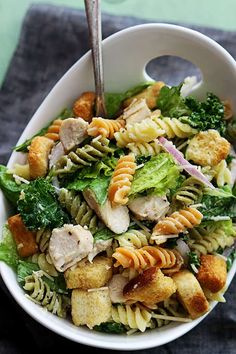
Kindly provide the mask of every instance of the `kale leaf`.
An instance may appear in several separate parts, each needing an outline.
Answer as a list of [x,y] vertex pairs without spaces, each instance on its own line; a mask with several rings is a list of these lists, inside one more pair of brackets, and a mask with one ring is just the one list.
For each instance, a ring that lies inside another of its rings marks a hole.
[[188,253],[188,258],[189,256],[188,261],[189,267],[192,271],[194,269],[193,265],[194,266],[197,268],[201,267],[200,266],[200,260],[196,253],[191,251],[191,252]]
[[6,198],[12,205],[16,207],[21,191],[27,186],[26,184],[22,183],[17,184],[12,174],[8,172],[8,170],[5,166],[1,165],[0,166],[0,188]]
[[233,264],[236,259],[236,250],[233,250],[229,256],[228,256],[226,264],[227,264],[227,271],[229,271],[232,267]]
[[18,210],[22,218],[24,223],[29,230],[36,230],[47,227],[52,228],[61,226],[65,223],[69,222],[68,216],[63,210],[58,202],[56,193],[54,187],[49,183],[47,179],[39,178],[29,183],[25,188],[17,204]]
[[100,332],[110,333],[119,334],[127,332],[127,331],[124,325],[120,323],[110,322],[105,322],[95,326],[94,327],[93,329]]

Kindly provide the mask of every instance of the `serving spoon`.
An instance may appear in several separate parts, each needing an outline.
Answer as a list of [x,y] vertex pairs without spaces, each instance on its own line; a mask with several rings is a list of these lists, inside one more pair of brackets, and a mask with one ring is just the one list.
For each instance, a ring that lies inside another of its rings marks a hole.
[[96,97],[95,106],[96,116],[106,117],[105,99],[104,94],[104,80],[103,73],[102,50],[102,44],[101,21],[101,13],[100,0],[84,0],[86,10],[86,14],[89,32],[91,50],[92,52],[93,67],[94,75],[95,87]]

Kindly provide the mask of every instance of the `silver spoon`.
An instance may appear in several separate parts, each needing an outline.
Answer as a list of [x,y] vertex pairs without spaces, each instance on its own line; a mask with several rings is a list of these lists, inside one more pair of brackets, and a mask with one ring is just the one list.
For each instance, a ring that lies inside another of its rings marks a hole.
[[101,44],[102,40],[101,25],[101,17],[100,0],[84,0],[86,11],[87,20],[92,53],[93,65],[95,85],[96,99],[95,108],[96,116],[106,117],[106,112],[104,92],[103,64],[102,61],[102,48]]

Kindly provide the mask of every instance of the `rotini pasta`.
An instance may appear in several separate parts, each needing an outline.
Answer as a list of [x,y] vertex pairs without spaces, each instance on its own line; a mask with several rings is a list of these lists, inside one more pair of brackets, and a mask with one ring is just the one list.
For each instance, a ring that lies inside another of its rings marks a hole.
[[192,228],[195,226],[200,224],[203,216],[199,211],[195,208],[188,207],[188,208],[177,211],[172,214],[168,217],[166,217],[162,220],[157,223],[153,230],[153,236],[161,235],[178,234],[184,231],[188,228]]
[[119,130],[125,126],[125,121],[122,119],[113,120],[109,119],[105,119],[100,117],[95,117],[89,125],[87,132],[88,132],[88,135],[96,137],[97,136],[101,135],[105,138],[112,139],[114,138],[114,133],[119,131]]
[[129,143],[127,146],[132,153],[136,156],[141,156],[139,155],[148,156],[152,156],[156,155],[161,151],[161,147],[157,140],[156,139],[152,142],[148,143]]
[[132,329],[138,329],[142,332],[143,332],[147,329],[146,328],[150,327],[151,313],[150,311],[144,309],[140,309],[140,307],[136,305],[131,306],[129,305],[120,305],[116,306],[112,306],[112,317],[113,321],[117,323],[121,323],[124,325],[128,326]]
[[92,233],[93,233],[97,230],[98,222],[98,218],[97,216],[84,199],[81,194],[77,193],[74,191],[70,191],[64,188],[62,188],[59,193],[59,199],[60,203],[64,206],[71,215],[75,223],[78,224],[82,226],[87,226]]
[[131,230],[127,232],[115,238],[118,242],[120,247],[136,248],[140,248],[148,245],[149,236],[143,231],[139,230]]
[[130,190],[133,177],[136,167],[135,159],[133,155],[128,155],[120,158],[114,171],[112,176],[108,190],[108,197],[110,201],[111,201],[113,205],[123,205],[127,204],[128,200],[128,194]]
[[163,118],[153,118],[153,120],[157,125],[159,128],[165,132],[164,135],[168,138],[170,139],[175,137],[182,138],[186,138],[191,136],[197,133],[198,131],[190,126],[189,124],[183,123],[178,119],[174,118],[171,118],[165,117]]
[[181,189],[178,189],[173,198],[174,203],[175,202],[177,201],[187,206],[200,202],[202,195],[203,185],[200,181],[193,177],[189,177],[189,178],[185,180],[180,188]]
[[42,253],[43,252],[47,251],[48,248],[51,235],[51,230],[47,229],[41,229],[37,231],[36,236],[36,241],[39,247],[39,249]]
[[30,257],[30,261],[34,263],[38,264],[39,268],[49,275],[55,277],[59,276],[58,275],[58,273],[52,262],[50,255],[47,253],[48,254],[42,253],[36,253]]
[[232,180],[231,173],[229,169],[225,160],[222,160],[219,164],[211,168],[214,175],[214,178],[216,181],[217,186],[220,187],[224,186],[226,184],[232,185]]
[[145,246],[138,249],[134,249],[122,247],[118,247],[112,256],[116,261],[114,265],[116,267],[120,266],[120,265],[124,268],[133,268],[139,271],[141,271],[150,267],[155,266],[162,268],[171,268],[176,266],[177,260],[176,254],[172,250],[166,249],[159,247],[149,246]]
[[66,316],[66,307],[63,301],[62,295],[58,294],[50,289],[49,285],[44,281],[43,281],[41,276],[35,272],[33,274],[25,278],[25,283],[23,288],[29,293],[29,298],[36,303],[47,309],[47,310],[60,317],[65,318]]
[[45,137],[46,137],[54,141],[58,141],[60,139],[59,134],[60,128],[62,124],[63,120],[59,119],[55,119],[49,127],[45,135]]
[[198,236],[194,239],[190,239],[188,242],[189,247],[198,255],[203,254],[205,255],[209,253],[213,253],[217,251],[220,246],[223,250],[224,248],[232,246],[235,240],[235,237],[226,235],[224,231],[222,230],[218,230],[213,233],[203,236]]
[[58,174],[73,172],[76,170],[85,166],[89,166],[93,163],[101,159],[114,151],[109,145],[109,140],[100,136],[93,139],[90,143],[78,148],[75,152],[71,151],[68,155],[61,157],[56,165],[56,169],[55,173]]

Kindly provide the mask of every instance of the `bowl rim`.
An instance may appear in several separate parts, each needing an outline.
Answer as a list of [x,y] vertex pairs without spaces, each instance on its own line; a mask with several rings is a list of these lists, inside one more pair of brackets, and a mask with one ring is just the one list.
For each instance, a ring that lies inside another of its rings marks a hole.
[[[18,304],[33,318],[45,327],[62,336],[70,340],[86,345],[99,348],[118,350],[138,350],[156,347],[170,342],[180,337],[191,330],[205,318],[208,316],[212,309],[216,306],[217,302],[212,302],[210,311],[203,316],[189,323],[183,324],[178,324],[172,327],[170,325],[163,331],[157,328],[147,332],[135,334],[131,336],[123,335],[117,335],[107,334],[88,330],[84,331],[82,328],[71,325],[76,329],[76,333],[70,332],[69,327],[65,330],[63,325],[55,325],[56,321],[50,321],[55,315],[48,313],[49,317],[45,316],[44,311],[32,302],[32,305],[26,298],[16,279],[14,271],[0,260],[0,271],[3,280],[10,293]],[[210,43],[218,50],[224,53],[236,68],[236,63],[230,54],[216,42],[198,31],[177,25],[165,23],[147,23],[126,28],[113,34],[107,38],[103,40],[103,44],[108,44],[123,34],[134,31],[141,31],[145,28],[179,31],[184,34],[188,33],[197,37],[206,43]],[[38,114],[48,103],[49,97],[59,88],[66,77],[72,73],[79,66],[90,57],[92,51],[88,51],[61,77],[48,94],[36,111],[25,128],[18,141],[18,144],[25,140],[26,130],[35,125],[36,119]],[[236,272],[236,260],[227,276],[227,286],[229,286]],[[7,165],[9,167],[17,154],[13,151]],[[150,336],[150,332],[155,333],[161,333],[167,331],[167,335],[161,336]],[[0,200],[1,210],[7,210],[4,206],[2,191]],[[9,281],[13,275],[15,281]],[[64,320],[59,319],[61,324]],[[169,330],[172,335],[168,335]],[[112,340],[105,340],[109,338]]]

